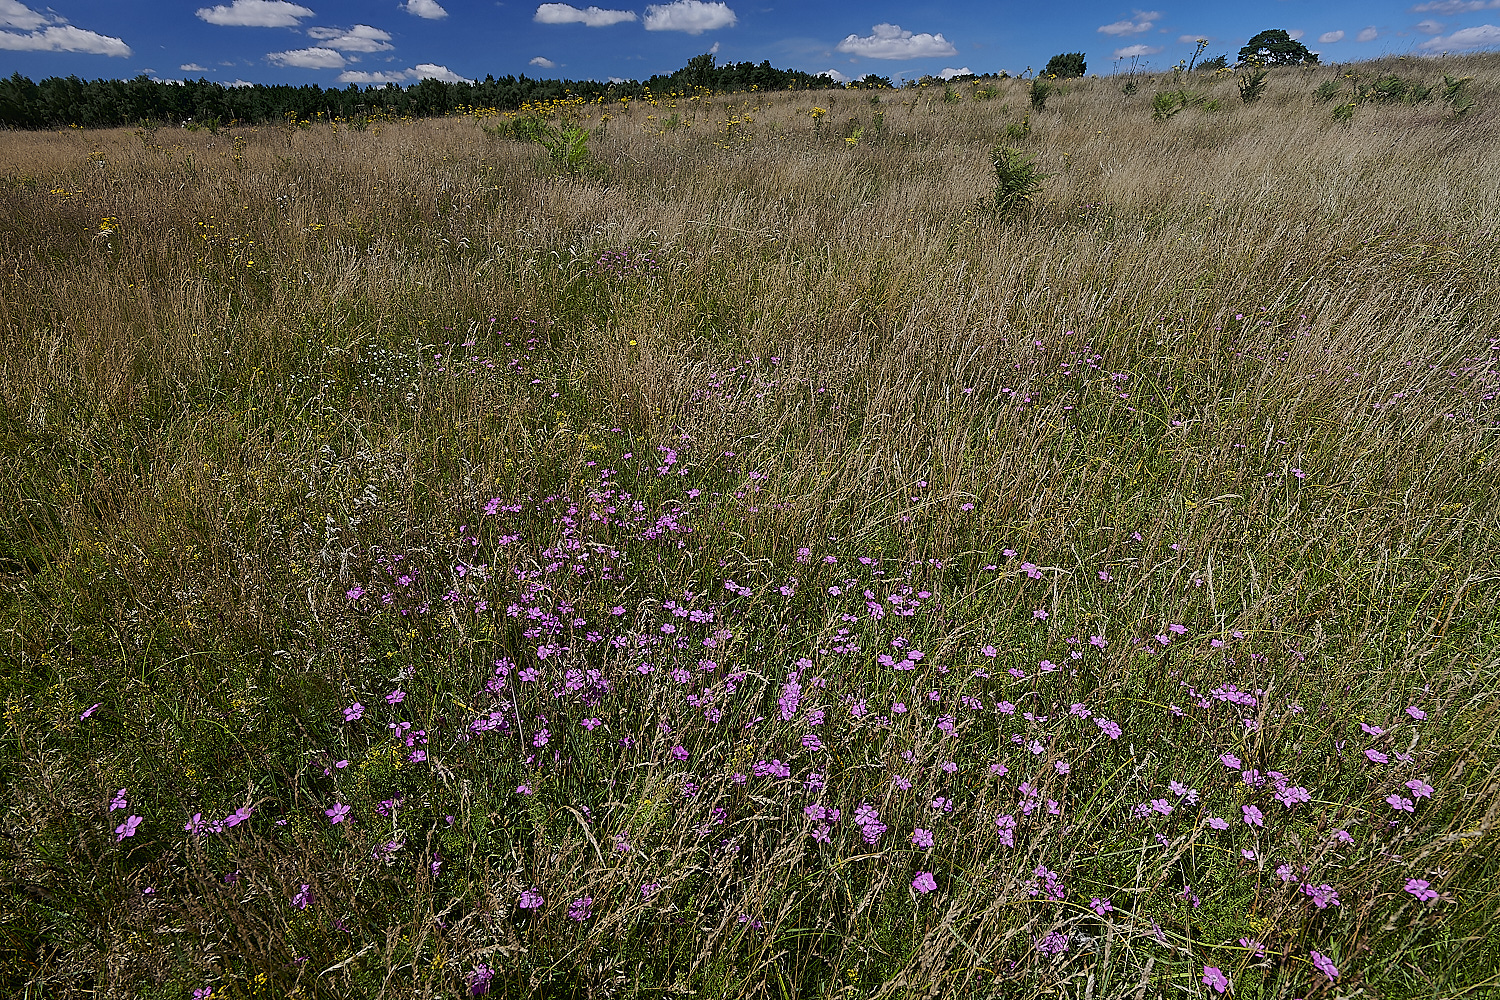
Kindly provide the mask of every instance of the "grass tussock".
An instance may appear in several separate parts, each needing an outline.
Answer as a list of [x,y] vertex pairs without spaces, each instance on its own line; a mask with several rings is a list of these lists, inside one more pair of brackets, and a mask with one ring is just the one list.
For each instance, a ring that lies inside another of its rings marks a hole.
[[11,133],[0,147],[0,700],[4,700],[0,968],[9,994],[47,996],[1087,996],[1477,996],[1496,987],[1500,475],[1495,446],[1500,270],[1500,61],[1479,57],[1270,72],[1256,101],[1240,101],[1234,74],[1058,82],[1040,103],[1024,81],[882,92],[734,95],[344,128]]

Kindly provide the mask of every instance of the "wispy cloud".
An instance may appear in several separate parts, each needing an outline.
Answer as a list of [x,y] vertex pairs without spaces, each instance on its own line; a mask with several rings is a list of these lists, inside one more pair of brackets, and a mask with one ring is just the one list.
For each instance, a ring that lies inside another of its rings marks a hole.
[[869,58],[900,60],[930,57],[945,57],[957,55],[957,50],[942,34],[922,33],[918,34],[902,29],[899,25],[882,23],[874,26],[870,36],[849,35],[836,46],[837,51]]
[[273,64],[290,68],[315,69],[338,69],[347,65],[344,57],[336,50],[324,47],[309,48],[268,53],[265,58]]
[[1361,30],[1356,37],[1356,42],[1365,43],[1376,40],[1378,36],[1378,31],[1374,26],[1370,26]]
[[1154,22],[1160,19],[1163,15],[1158,11],[1145,11],[1135,10],[1134,15],[1134,20],[1126,19],[1098,27],[1097,31],[1104,34],[1118,36],[1144,33],[1154,27]]
[[32,31],[50,23],[55,23],[53,19],[29,8],[16,0],[0,0],[0,27],[19,29],[23,31]]
[[1460,29],[1447,36],[1437,36],[1419,44],[1417,48],[1427,51],[1467,51],[1476,49],[1500,47],[1500,26],[1487,24]]
[[323,27],[315,27],[307,30],[308,36],[321,42],[324,47],[350,52],[370,53],[394,49],[391,43],[391,35],[383,30],[367,25],[356,25],[347,29]]
[[302,19],[314,16],[314,12],[309,8],[283,0],[233,0],[232,4],[201,8],[196,11],[196,16],[211,24],[226,26],[282,27],[297,27]]
[[376,72],[354,71],[342,72],[337,79],[341,83],[368,84],[383,85],[387,83],[401,83],[407,79],[407,72],[403,70],[390,72]]
[[207,67],[201,66],[192,62],[180,65],[179,70],[183,72],[205,72],[209,71]]
[[533,20],[538,23],[549,24],[563,24],[578,23],[590,27],[604,27],[623,22],[636,20],[637,15],[632,11],[602,9],[596,6],[580,9],[564,3],[544,3],[537,8]]
[[1436,13],[1446,15],[1475,12],[1491,9],[1500,9],[1500,0],[1432,0],[1410,8],[1415,13]]
[[1319,44],[1332,44],[1337,43],[1343,40],[1346,33],[1342,30],[1335,30],[1321,34],[1318,38]]
[[720,2],[705,2],[701,0],[675,0],[670,4],[650,4],[645,9],[644,28],[651,31],[678,31],[693,35],[699,35],[706,31],[735,26],[737,22],[737,15],[727,4]]
[[1423,34],[1432,35],[1440,34],[1444,29],[1444,25],[1437,21],[1430,19],[1426,19],[1414,25],[1416,29]]
[[435,0],[408,0],[404,3],[397,6],[409,14],[425,19],[438,20],[448,17],[448,12]]
[[1137,58],[1160,53],[1163,49],[1159,47],[1155,47],[1144,44],[1136,44],[1114,50],[1113,59]]

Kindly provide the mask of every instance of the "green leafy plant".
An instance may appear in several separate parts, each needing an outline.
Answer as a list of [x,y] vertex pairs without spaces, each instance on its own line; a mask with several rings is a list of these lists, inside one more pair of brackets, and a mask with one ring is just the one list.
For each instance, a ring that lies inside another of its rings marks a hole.
[[1241,76],[1238,81],[1238,87],[1242,102],[1246,104],[1255,103],[1264,93],[1268,71],[1261,67]]
[[1046,75],[1058,78],[1078,78],[1085,75],[1087,67],[1083,51],[1053,55],[1042,72]]
[[1202,94],[1180,88],[1172,91],[1162,91],[1155,94],[1152,101],[1153,118],[1158,121],[1166,120],[1188,107],[1202,105],[1206,102]]
[[1037,78],[1032,81],[1030,89],[1030,97],[1032,105],[1037,111],[1044,110],[1047,99],[1060,88],[1044,79]]
[[1326,103],[1330,101],[1340,93],[1342,89],[1342,85],[1340,81],[1334,80],[1327,80],[1322,83],[1314,92],[1315,99],[1322,103]]
[[1227,54],[1221,54],[1210,59],[1205,60],[1199,63],[1197,67],[1199,71],[1210,71],[1215,72],[1228,69],[1228,58]]
[[998,88],[991,85],[986,85],[976,89],[974,95],[975,99],[988,101],[994,99],[999,93]]
[[1357,105],[1355,101],[1351,101],[1337,106],[1333,109],[1332,116],[1336,121],[1346,122],[1352,120]]
[[992,162],[996,175],[996,187],[993,199],[993,207],[997,212],[1007,215],[1018,212],[1033,202],[1043,182],[1051,175],[1040,170],[1035,161],[1035,157],[1013,147],[998,145],[992,149]]
[[1135,80],[1128,80],[1121,88],[1122,93],[1127,96],[1134,96],[1139,90],[1139,86]]
[[1468,84],[1472,81],[1471,77],[1456,78],[1450,75],[1445,74],[1442,95],[1442,99],[1453,111],[1455,118],[1462,117],[1472,108],[1475,102],[1472,96],[1468,92]]
[[1005,129],[1005,137],[1008,141],[1015,142],[1020,141],[1028,137],[1031,131],[1031,126],[1029,115],[1024,115],[1020,121],[1008,123]]
[[1429,99],[1433,88],[1399,78],[1392,73],[1375,80],[1362,96],[1366,100],[1382,103],[1398,103],[1417,104]]

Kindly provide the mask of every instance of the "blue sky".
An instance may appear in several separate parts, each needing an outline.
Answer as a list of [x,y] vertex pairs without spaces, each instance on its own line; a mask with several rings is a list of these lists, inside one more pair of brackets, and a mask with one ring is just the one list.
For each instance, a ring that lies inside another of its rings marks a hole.
[[1061,51],[1085,51],[1091,73],[1128,68],[1133,56],[1145,68],[1163,68],[1191,55],[1198,36],[1211,40],[1206,55],[1233,54],[1256,31],[1285,28],[1329,63],[1391,55],[1500,49],[1500,0],[1253,0],[1136,6],[1111,0],[1063,0],[1051,4],[1010,0],[822,2],[818,0],[663,0],[657,4],[608,0],[540,3],[517,0],[57,0],[55,7],[33,0],[0,0],[0,75],[131,78],[144,73],[161,79],[204,78],[220,82],[315,84],[325,86],[527,74],[536,77],[640,79],[679,68],[695,54],[713,50],[721,62],[769,60],[777,68],[834,72],[845,79],[872,73],[899,79],[964,71],[1019,73]]

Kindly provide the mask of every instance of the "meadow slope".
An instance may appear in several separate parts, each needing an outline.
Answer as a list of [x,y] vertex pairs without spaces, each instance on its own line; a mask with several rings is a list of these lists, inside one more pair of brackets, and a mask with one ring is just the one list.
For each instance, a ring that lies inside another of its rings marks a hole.
[[[0,137],[0,979],[7,995],[43,997],[1029,997],[1476,997],[1500,993],[1500,460],[1495,441],[1500,352],[1500,56],[1274,70],[1259,101],[1243,103],[1234,74],[1067,80],[1038,107],[1025,80],[877,92],[693,95],[416,121],[290,122],[284,127],[6,133]],[[1040,171],[1032,200],[996,208],[995,146]]]

